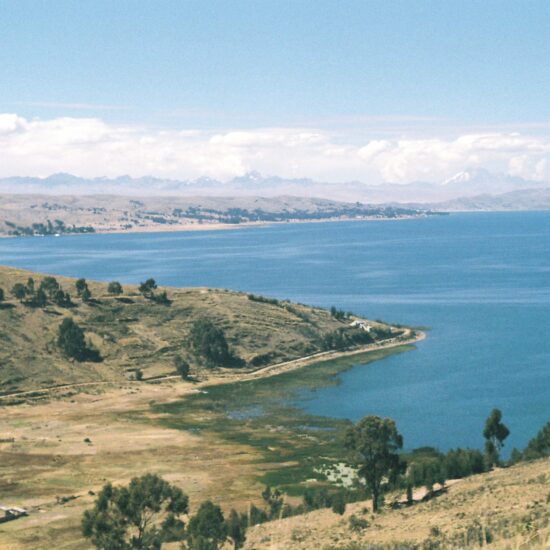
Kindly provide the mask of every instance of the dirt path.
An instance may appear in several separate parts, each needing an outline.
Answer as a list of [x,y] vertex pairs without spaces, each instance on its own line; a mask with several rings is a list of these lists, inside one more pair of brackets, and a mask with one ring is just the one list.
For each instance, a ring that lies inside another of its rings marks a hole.
[[[251,372],[237,374],[231,373],[223,374],[213,377],[194,385],[194,390],[222,383],[234,383],[243,381],[270,377],[301,368],[321,360],[337,359],[378,350],[390,349],[395,347],[417,343],[426,337],[425,333],[418,331],[414,333],[408,328],[403,335],[386,340],[380,343],[375,343],[352,350],[339,352],[335,351],[321,352],[285,362],[267,366]],[[61,385],[0,395],[0,401],[12,398],[37,396],[59,391],[89,387],[128,385],[138,386],[144,383],[180,379],[180,375],[167,375],[148,380],[117,382],[109,381],[87,382]]]

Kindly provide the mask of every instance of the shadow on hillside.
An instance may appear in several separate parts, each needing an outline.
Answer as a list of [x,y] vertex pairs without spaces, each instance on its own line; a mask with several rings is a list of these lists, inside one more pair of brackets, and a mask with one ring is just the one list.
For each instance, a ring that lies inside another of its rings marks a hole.
[[136,303],[132,299],[124,297],[118,297],[115,299],[119,302],[126,304],[131,304]]

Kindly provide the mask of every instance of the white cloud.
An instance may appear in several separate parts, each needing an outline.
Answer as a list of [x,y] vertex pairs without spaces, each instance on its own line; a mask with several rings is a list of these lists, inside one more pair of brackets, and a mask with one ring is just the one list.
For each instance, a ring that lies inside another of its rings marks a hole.
[[452,140],[444,140],[439,138],[389,141],[372,141],[359,150],[359,155],[372,167],[376,168],[384,180],[402,183],[417,180],[440,181],[465,168],[484,168],[538,180],[548,179],[550,175],[547,170],[547,159],[550,155],[550,141],[546,138],[525,136],[515,133],[492,133],[490,134],[467,134]]
[[97,118],[67,117],[48,119],[26,119],[13,114],[0,114],[0,176],[25,175],[44,176],[61,171],[87,177],[128,175],[137,176],[148,175],[184,179],[205,176],[227,179],[252,170],[289,177],[309,177],[323,181],[339,181],[355,179],[374,183],[384,181],[403,183],[416,180],[441,181],[466,168],[481,168],[539,180],[550,180],[550,138],[508,132],[468,133],[452,138],[371,139],[358,144],[345,134],[310,128],[264,128],[218,132],[207,132],[193,129],[171,130],[152,130],[144,127],[112,124]]

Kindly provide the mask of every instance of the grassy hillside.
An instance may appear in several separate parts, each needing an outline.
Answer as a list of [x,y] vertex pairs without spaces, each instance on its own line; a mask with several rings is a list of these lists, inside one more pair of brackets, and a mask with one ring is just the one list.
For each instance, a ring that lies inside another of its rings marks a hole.
[[350,504],[342,517],[327,509],[311,512],[304,516],[297,516],[256,526],[248,531],[245,549],[298,550],[312,549],[335,550],[401,550],[451,548],[478,548],[489,543],[491,548],[548,548],[550,544],[550,459],[545,459],[460,480],[449,486],[447,492],[426,502],[417,502],[411,506],[398,509],[385,508],[381,514],[371,515],[368,502]]
[[422,208],[415,209],[386,205],[368,205],[311,198],[284,196],[267,198],[257,197],[177,197],[135,197],[108,195],[76,196],[19,195],[0,195],[0,234],[10,235],[63,233],[68,232],[112,231],[169,230],[188,228],[206,228],[220,224],[236,225],[241,223],[260,222],[275,222],[340,219],[370,219],[412,217],[434,214]]
[[[15,269],[0,267],[0,288],[4,289],[6,299],[0,306],[0,394],[57,385],[101,381],[123,382],[135,376],[136,369],[140,369],[145,379],[175,374],[174,356],[180,355],[190,363],[192,375],[202,379],[209,371],[189,344],[190,329],[198,319],[207,319],[224,332],[230,351],[243,360],[244,369],[252,369],[305,356],[326,349],[326,335],[342,330],[346,335],[357,336],[362,329],[349,327],[349,320],[336,320],[327,310],[260,298],[232,291],[208,289],[166,289],[170,304],[156,303],[140,294],[136,286],[125,286],[123,295],[116,297],[107,294],[107,284],[88,282],[93,298],[87,302],[75,297],[75,280],[57,277],[64,290],[70,292],[74,306],[60,307],[49,301],[45,307],[33,307],[19,302],[9,292],[17,282],[25,284],[30,275],[38,287],[43,276]],[[64,356],[56,343],[59,325],[65,317],[71,317],[84,329],[86,338],[104,359],[100,362],[79,362]],[[387,326],[371,323],[375,329],[388,330]]]

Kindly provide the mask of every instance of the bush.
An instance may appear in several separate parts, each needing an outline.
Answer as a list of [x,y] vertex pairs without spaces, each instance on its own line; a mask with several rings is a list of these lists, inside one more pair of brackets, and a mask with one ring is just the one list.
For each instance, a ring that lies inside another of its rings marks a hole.
[[369,524],[368,521],[362,518],[358,518],[357,516],[353,515],[349,518],[349,527],[352,532],[360,532],[368,528]]
[[113,281],[108,284],[108,286],[107,290],[109,294],[117,296],[122,294],[123,293],[123,289],[121,285],[118,281]]
[[139,291],[145,296],[150,296],[151,294],[157,287],[156,281],[152,278],[150,278],[143,282],[141,283],[139,287]]
[[183,380],[187,380],[189,376],[190,372],[190,365],[179,355],[174,357],[173,363],[176,370]]
[[333,512],[337,514],[342,515],[344,514],[346,507],[346,503],[344,498],[342,494],[338,493],[332,497],[332,504],[331,508]]
[[17,283],[12,287],[11,292],[11,294],[17,299],[21,302],[22,302],[26,295],[26,286],[21,283]]

